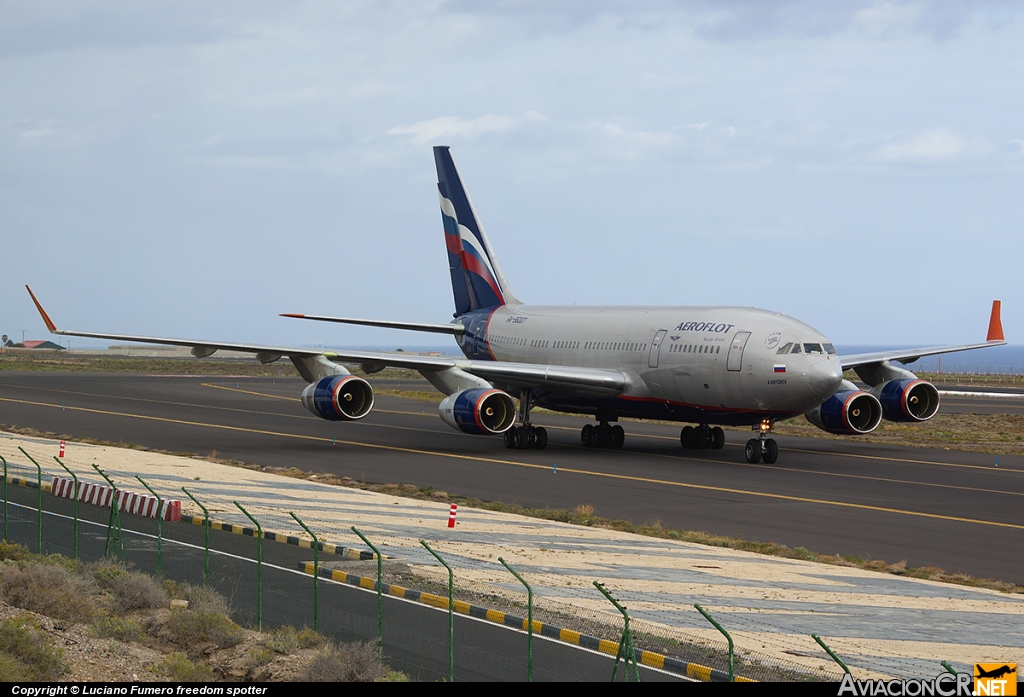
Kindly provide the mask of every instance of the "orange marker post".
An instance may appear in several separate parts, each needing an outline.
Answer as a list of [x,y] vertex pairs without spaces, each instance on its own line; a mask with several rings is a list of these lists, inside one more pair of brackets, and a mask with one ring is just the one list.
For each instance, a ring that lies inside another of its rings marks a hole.
[[447,528],[454,528],[455,526],[456,520],[457,504],[451,503],[449,518]]

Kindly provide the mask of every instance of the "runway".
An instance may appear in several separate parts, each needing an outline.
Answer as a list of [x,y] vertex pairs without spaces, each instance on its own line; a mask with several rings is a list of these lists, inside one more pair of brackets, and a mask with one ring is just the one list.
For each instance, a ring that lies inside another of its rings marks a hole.
[[[459,434],[441,422],[433,405],[379,394],[374,412],[361,422],[338,424],[321,421],[306,412],[297,401],[303,384],[296,379],[177,377],[110,374],[9,372],[0,376],[0,423],[203,455],[215,450],[219,456],[264,465],[300,468],[375,482],[410,483],[458,494],[537,507],[568,508],[591,503],[600,516],[786,544],[819,552],[922,564],[1024,584],[1024,570],[1014,556],[1024,530],[1024,457],[1000,456],[997,468],[991,455],[780,436],[781,459],[774,465],[745,463],[741,449],[749,434],[728,430],[723,451],[682,451],[676,425],[624,422],[628,438],[622,451],[596,451],[579,446],[580,418],[537,413],[535,422],[549,428],[549,448],[544,451],[508,451],[498,439]],[[975,401],[1011,413],[1022,408],[1013,398],[946,397],[948,410],[982,411]]]

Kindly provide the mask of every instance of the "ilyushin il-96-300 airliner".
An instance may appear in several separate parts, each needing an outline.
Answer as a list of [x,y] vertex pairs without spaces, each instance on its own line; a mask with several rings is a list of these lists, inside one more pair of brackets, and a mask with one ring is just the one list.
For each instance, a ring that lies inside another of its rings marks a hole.
[[[290,314],[286,317],[453,335],[466,358],[271,346],[58,330],[33,294],[32,298],[51,333],[190,347],[198,359],[221,349],[253,353],[264,364],[288,357],[308,384],[300,401],[312,413],[331,422],[363,419],[374,408],[372,385],[343,366],[358,366],[369,374],[390,366],[416,370],[447,396],[439,406],[442,421],[469,434],[502,435],[507,448],[546,448],[547,431],[530,423],[532,407],[594,416],[596,423],[583,426],[580,439],[585,447],[621,448],[625,438],[620,417],[686,422],[679,436],[683,449],[722,448],[725,439],[722,425],[749,426],[759,434],[745,444],[746,461],[775,463],[779,446],[770,435],[775,422],[804,414],[811,423],[832,434],[867,434],[883,420],[917,422],[932,418],[940,407],[937,389],[901,366],[925,356],[1004,344],[999,301],[994,301],[986,342],[841,356],[827,337],[806,324],[776,312],[743,307],[597,306],[535,306],[522,303],[512,292],[447,147],[434,147],[443,230],[456,310],[451,324],[435,324]],[[868,390],[842,378],[847,369],[853,369]]]

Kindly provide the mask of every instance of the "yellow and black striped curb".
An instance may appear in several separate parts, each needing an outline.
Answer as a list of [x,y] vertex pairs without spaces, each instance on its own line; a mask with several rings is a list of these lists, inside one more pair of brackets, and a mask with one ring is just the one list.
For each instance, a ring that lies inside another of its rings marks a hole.
[[[355,560],[371,560],[377,558],[373,552],[346,547],[332,543],[320,542],[315,545],[319,551],[329,554],[340,556]],[[262,534],[263,539],[280,543],[289,544],[308,549],[313,549],[314,545],[312,541],[285,534],[265,531]],[[253,528],[210,520],[209,528],[246,536],[257,537],[259,533]],[[204,516],[182,516],[181,521],[202,527],[205,523]]]
[[[640,664],[707,682],[728,682],[728,672],[699,664],[687,662],[650,651],[636,649],[636,660]],[[533,633],[614,656],[618,655],[620,643],[602,639],[534,620]],[[452,602],[454,612],[524,631],[528,629],[528,619],[456,600]],[[448,610],[448,598],[391,584],[381,584],[381,593]],[[370,590],[376,590],[376,581],[372,578],[358,576],[342,571],[320,568],[320,577]],[[310,575],[314,575],[314,563],[305,562],[298,565],[299,570]],[[735,682],[755,682],[751,679],[735,676]]]
[[[317,546],[319,551],[329,554],[356,560],[371,560],[377,558],[373,552],[346,547],[331,543],[319,542]],[[280,543],[290,544],[300,547],[310,549],[314,546],[312,542],[298,537],[272,532],[262,532],[263,539]],[[257,537],[257,531],[252,528],[211,520],[209,524],[209,528],[252,537]],[[8,475],[8,484],[31,488],[39,488],[36,480]],[[205,520],[203,516],[183,516],[179,522],[203,527]],[[43,481],[41,490],[49,492],[51,487],[51,483]],[[88,505],[95,505],[85,501],[79,502]]]

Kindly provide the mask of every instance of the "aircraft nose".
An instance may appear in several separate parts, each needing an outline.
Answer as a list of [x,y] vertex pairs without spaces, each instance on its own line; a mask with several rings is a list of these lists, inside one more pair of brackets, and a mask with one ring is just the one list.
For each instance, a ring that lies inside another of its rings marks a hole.
[[819,361],[810,367],[807,374],[808,385],[812,392],[823,399],[832,395],[839,387],[842,380],[842,370],[839,361],[832,358]]

